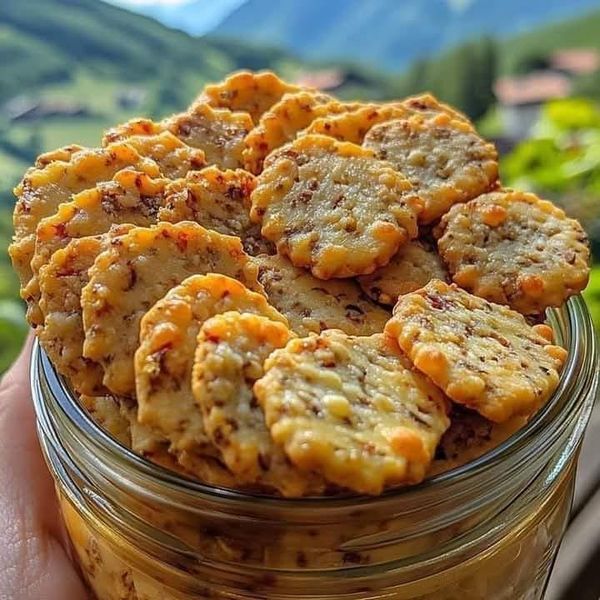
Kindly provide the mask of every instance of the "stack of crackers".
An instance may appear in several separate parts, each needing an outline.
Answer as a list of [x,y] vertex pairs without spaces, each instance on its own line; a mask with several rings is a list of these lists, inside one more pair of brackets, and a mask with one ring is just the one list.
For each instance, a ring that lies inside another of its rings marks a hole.
[[344,102],[322,92],[286,83],[270,72],[241,72],[206,88],[186,111],[158,122],[138,118],[106,132],[100,148],[66,147],[40,156],[16,189],[15,236],[9,251],[28,307],[27,317],[47,355],[92,417],[123,444],[160,465],[211,485],[290,497],[342,493],[378,494],[392,486],[412,484],[478,457],[522,427],[555,391],[566,355],[543,320],[547,307],[558,307],[588,284],[589,247],[583,228],[560,209],[535,195],[501,187],[496,148],[480,137],[468,118],[428,94],[385,104]]

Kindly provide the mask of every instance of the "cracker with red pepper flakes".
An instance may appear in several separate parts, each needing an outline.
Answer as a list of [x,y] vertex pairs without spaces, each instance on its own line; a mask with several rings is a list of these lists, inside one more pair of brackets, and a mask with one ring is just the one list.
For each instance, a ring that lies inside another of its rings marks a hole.
[[344,105],[329,95],[318,92],[303,90],[285,95],[261,117],[255,128],[246,136],[245,141],[246,148],[243,153],[245,168],[258,175],[263,169],[265,159],[272,151],[295,139],[298,133],[305,128],[316,118],[322,115],[343,112]]
[[207,165],[207,158],[204,151],[190,146],[168,131],[164,131],[155,135],[135,135],[125,138],[123,142],[135,148],[140,155],[153,159],[159,166],[162,175],[171,179],[183,177],[190,171],[201,169]]
[[76,144],[70,144],[60,148],[43,153],[38,156],[34,164],[35,168],[42,168],[53,162],[59,161],[68,162],[74,154],[85,149],[84,147]]
[[112,240],[110,247],[98,257],[90,271],[90,281],[81,294],[85,334],[84,356],[100,363],[105,368],[104,383],[114,394],[126,396],[135,394],[134,354],[138,347],[139,327],[142,316],[173,287],[193,274],[219,273],[226,274],[255,289],[260,289],[256,277],[257,270],[243,250],[239,239],[208,230],[193,222],[184,222],[176,224],[162,223],[146,228],[133,228],[126,234]]
[[414,365],[437,385],[455,402],[475,410],[492,421],[501,423],[513,417],[530,415],[546,402],[558,385],[560,371],[566,357],[566,350],[553,344],[546,325],[529,326],[523,316],[505,306],[494,304],[472,295],[456,286],[435,280],[420,290],[400,297],[385,331],[395,339]]
[[118,235],[126,232],[130,226],[122,225],[115,228],[111,234],[73,239],[63,248],[56,251],[51,257],[47,265],[43,266],[39,273],[40,307],[44,326],[39,328],[38,335],[39,342],[60,374],[64,375],[75,390],[81,393],[93,396],[103,394],[107,391],[102,382],[104,369],[97,362],[83,357],[84,332],[82,319],[81,298],[82,289],[89,281],[88,272],[98,255],[108,247],[110,235]]
[[429,93],[424,93],[408,97],[399,102],[410,114],[419,114],[428,117],[434,117],[440,114],[447,114],[453,119],[460,120],[470,124],[469,118],[466,115],[447,104],[441,102],[433,95]]
[[23,289],[32,277],[31,263],[35,247],[35,234],[38,224],[42,219],[55,213],[60,204],[70,199],[71,195],[95,186],[100,181],[110,180],[116,172],[131,166],[152,176],[160,176],[159,165],[137,152],[132,146],[122,143],[117,143],[102,149],[84,150],[73,152],[68,161],[58,160],[50,161],[42,167],[29,169],[15,191],[17,198],[13,215],[14,239],[8,250],[19,278]]
[[360,105],[351,110],[340,113],[322,115],[312,121],[302,133],[302,135],[313,134],[327,135],[338,140],[361,144],[369,130],[376,124],[394,119],[404,118],[410,113],[399,103],[390,103],[388,104],[370,104]]
[[452,424],[442,437],[437,449],[435,458],[428,472],[428,476],[433,476],[467,464],[486,454],[499,446],[527,424],[528,417],[516,416],[502,423],[495,423],[485,418],[475,411],[465,409],[458,405],[454,405],[450,416]]
[[318,135],[308,135],[297,139],[270,157],[253,193],[251,215],[254,220],[262,222],[262,235],[276,244],[279,252],[288,256],[295,266],[309,268],[316,277],[323,279],[367,274],[386,264],[404,243],[417,236],[417,217],[422,206],[420,198],[413,193],[411,184],[388,163],[376,159],[372,152],[349,142],[339,142],[329,137]]
[[259,72],[239,71],[231,75],[221,82],[207,85],[201,95],[199,100],[204,100],[213,107],[224,108],[234,111],[243,111],[249,113],[256,124],[261,116],[277,102],[281,99],[284,94],[296,92],[300,90],[299,86],[284,82],[272,72],[266,71]]
[[149,177],[146,173],[128,168],[117,173],[111,181],[101,182],[97,186],[74,195],[71,201],[60,204],[55,214],[41,220],[36,231],[35,252],[31,262],[32,278],[24,289],[24,293],[28,299],[28,321],[35,326],[43,324],[43,315],[39,308],[39,289],[38,274],[41,268],[48,263],[54,252],[68,244],[72,239],[96,235],[106,232],[115,224],[127,224],[146,226],[156,222],[159,208],[164,202],[165,187],[170,183],[170,179]]
[[209,229],[225,234],[239,237],[246,251],[250,254],[273,252],[272,245],[260,235],[260,228],[250,220],[250,195],[256,185],[254,175],[240,169],[223,171],[212,165],[200,171],[189,173],[186,178],[175,181],[168,187],[165,202],[158,212],[158,221],[178,222],[186,220],[194,221]]
[[[232,112],[226,109],[214,108],[204,102],[197,102],[192,104],[186,111],[175,114],[159,122],[155,122],[149,119],[134,119],[110,129],[105,134],[103,140],[104,145],[115,141],[127,141],[133,138],[140,140],[158,135],[171,135],[178,139],[180,144],[187,146],[194,151],[203,154],[203,164],[199,165],[196,169],[206,165],[215,165],[223,169],[236,169],[243,166],[242,153],[244,149],[244,138],[254,125],[249,115],[243,112]],[[169,175],[173,177],[182,177],[186,172]]]
[[281,449],[274,444],[265,423],[264,414],[253,393],[253,384],[264,374],[263,362],[275,349],[284,347],[294,335],[285,324],[258,314],[234,312],[227,312],[215,316],[204,322],[198,335],[192,381],[195,399],[202,410],[206,432],[220,452],[225,463],[240,483],[259,485],[292,497],[321,492],[326,487],[322,479],[300,471],[294,467]]
[[402,101],[379,104],[374,103],[358,104],[348,110],[338,114],[328,114],[315,119],[301,134],[318,134],[331,136],[339,140],[362,144],[367,134],[375,125],[397,119],[406,119],[414,115],[431,118],[444,114],[470,125],[469,121],[465,116],[439,101],[430,94],[410,97]]
[[171,443],[173,451],[196,450],[212,453],[216,452],[206,434],[201,412],[194,400],[191,383],[192,369],[198,332],[204,321],[216,314],[233,310],[262,314],[285,323],[285,318],[270,306],[263,295],[250,290],[238,281],[217,273],[189,277],[171,289],[148,310],[141,320],[139,346],[135,354],[135,378],[139,410],[138,417],[140,422],[160,430]]
[[253,259],[259,270],[258,278],[266,293],[270,303],[286,316],[293,331],[299,335],[304,336],[311,332],[318,333],[325,329],[340,329],[351,335],[368,335],[381,332],[390,316],[389,312],[372,302],[361,290],[355,281],[348,279],[341,279],[324,281],[316,278],[308,271],[294,266],[285,258],[279,255],[270,256],[262,255]]
[[586,234],[578,221],[567,217],[563,210],[533,194],[506,189],[481,196],[465,204],[453,207],[434,232],[438,240],[438,249],[454,280],[457,284],[475,294],[497,303],[506,304],[524,314],[538,314],[548,307],[558,307],[568,298],[584,289],[589,279],[590,250]]
[[110,128],[105,132],[102,141],[102,145],[105,146],[118,141],[122,141],[133,136],[153,136],[163,133],[166,129],[163,122],[156,122],[147,118],[135,118],[126,122]]
[[400,295],[414,291],[425,285],[433,279],[447,280],[448,275],[436,250],[424,241],[411,241],[403,246],[387,265],[368,275],[357,278],[363,291],[371,298],[377,302],[388,305],[394,305]]
[[253,387],[264,412],[273,440],[282,447],[293,463],[301,469],[316,471],[333,483],[360,493],[379,494],[386,486],[420,482],[425,476],[440,438],[449,425],[447,399],[426,377],[415,371],[392,340],[381,334],[365,337],[349,336],[341,331],[331,330],[305,338],[291,340],[286,347],[271,354],[264,364],[265,374]]
[[191,147],[200,149],[205,153],[207,165],[215,165],[222,169],[235,169],[243,167],[243,161],[242,154],[245,147],[244,139],[254,125],[250,116],[244,112],[232,112],[226,109],[213,108],[207,104],[198,102],[191,105],[185,112],[174,115],[164,121],[164,126],[178,138]]
[[425,203],[424,209],[420,216],[420,222],[430,223],[446,213],[453,204],[467,201],[493,189],[498,183],[498,154],[493,144],[482,139],[469,124],[461,120],[453,119],[445,112],[432,117],[426,118],[421,114],[402,119],[387,121],[373,127],[364,138],[363,146],[373,150],[378,158],[389,161],[406,176]]

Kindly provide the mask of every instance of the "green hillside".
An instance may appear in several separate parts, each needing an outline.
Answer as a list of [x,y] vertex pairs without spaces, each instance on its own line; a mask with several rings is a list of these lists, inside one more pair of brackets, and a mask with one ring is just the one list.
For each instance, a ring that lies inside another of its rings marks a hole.
[[501,71],[505,73],[513,73],[518,70],[524,59],[537,56],[542,56],[559,49],[578,47],[590,47],[600,49],[600,10],[594,10],[580,17],[545,26],[522,35],[501,42],[499,54]]

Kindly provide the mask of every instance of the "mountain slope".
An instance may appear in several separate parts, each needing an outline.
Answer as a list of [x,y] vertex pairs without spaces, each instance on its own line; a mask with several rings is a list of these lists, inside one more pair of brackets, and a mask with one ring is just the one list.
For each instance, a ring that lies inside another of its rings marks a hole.
[[[0,102],[32,87],[48,82],[64,81],[80,67],[99,75],[121,79],[128,82],[145,81],[168,74],[172,79],[183,81],[193,76],[198,83],[220,77],[226,72],[234,69],[258,65],[262,68],[276,68],[283,59],[288,60],[286,52],[260,48],[243,42],[237,43],[235,55],[227,52],[226,46],[170,29],[154,20],[97,0],[9,0],[0,2],[0,53],[2,65],[0,72]],[[239,51],[240,44],[245,51]]]
[[473,0],[469,2],[459,2],[447,0],[412,0],[408,2],[393,0],[305,0],[280,0],[275,3],[270,0],[249,0],[234,11],[213,31],[213,35],[238,37],[249,40],[279,44],[305,58],[357,60],[401,71],[414,59],[435,54],[472,36],[486,34],[501,36],[517,34],[551,21],[576,15],[588,9],[600,6],[600,0],[527,0]]

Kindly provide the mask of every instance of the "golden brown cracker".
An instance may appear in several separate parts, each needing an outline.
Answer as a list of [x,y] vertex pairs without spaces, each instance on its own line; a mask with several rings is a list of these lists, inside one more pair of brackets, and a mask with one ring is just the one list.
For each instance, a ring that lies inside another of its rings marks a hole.
[[453,119],[445,112],[426,119],[421,115],[414,115],[408,118],[388,121],[375,126],[365,136],[363,146],[372,149],[380,159],[388,161],[407,177],[425,204],[420,220],[424,223],[431,223],[447,212],[453,204],[467,201],[493,189],[498,183],[498,156],[494,145],[480,138],[470,125],[460,120]]
[[453,285],[435,280],[420,290],[400,297],[394,311],[394,316],[386,327],[386,332],[397,340],[399,345],[418,369],[426,375],[454,401],[475,410],[492,421],[503,422],[514,416],[530,415],[548,399],[558,385],[559,373],[566,356],[566,350],[550,343],[537,326],[530,327],[522,316],[506,307],[488,302]]
[[369,300],[354,280],[334,279],[326,281],[317,279],[308,271],[294,266],[284,257],[277,255],[270,256],[262,255],[253,259],[259,270],[258,278],[266,293],[271,304],[287,317],[293,331],[302,337],[310,333],[319,333],[325,329],[340,329],[351,335],[369,335],[382,332],[385,324],[390,317],[390,313]]
[[255,385],[255,392],[264,410],[273,440],[282,446],[288,456],[299,468],[313,470],[334,483],[361,493],[378,494],[387,486],[421,481],[425,476],[440,438],[449,425],[447,400],[429,381],[414,370],[392,340],[381,334],[365,337],[349,336],[340,331],[330,330],[321,334],[290,341],[284,349],[277,350],[265,361],[265,374]]
[[387,163],[377,160],[371,152],[349,142],[339,142],[326,136],[306,135],[281,149],[258,178],[257,186],[252,195],[252,219],[262,222],[262,235],[269,240],[275,242],[280,253],[287,255],[295,266],[309,268],[316,277],[323,279],[367,274],[386,264],[402,245],[417,235],[416,219],[422,205],[420,199],[413,193],[411,184]]
[[491,301],[509,305],[514,309],[525,314],[543,313],[545,308],[560,305],[569,297],[580,292],[588,284],[590,252],[586,234],[578,222],[567,217],[561,209],[531,193],[503,190],[481,196],[463,205],[457,205],[443,218],[436,232],[440,254],[448,267],[454,281],[462,287]]
[[400,248],[396,255],[392,258],[388,264],[369,275],[365,275],[358,278],[359,283],[363,291],[373,300],[388,305],[394,305],[400,295],[414,291],[425,285],[433,279],[448,280],[448,275],[436,250],[424,241],[411,241]]

